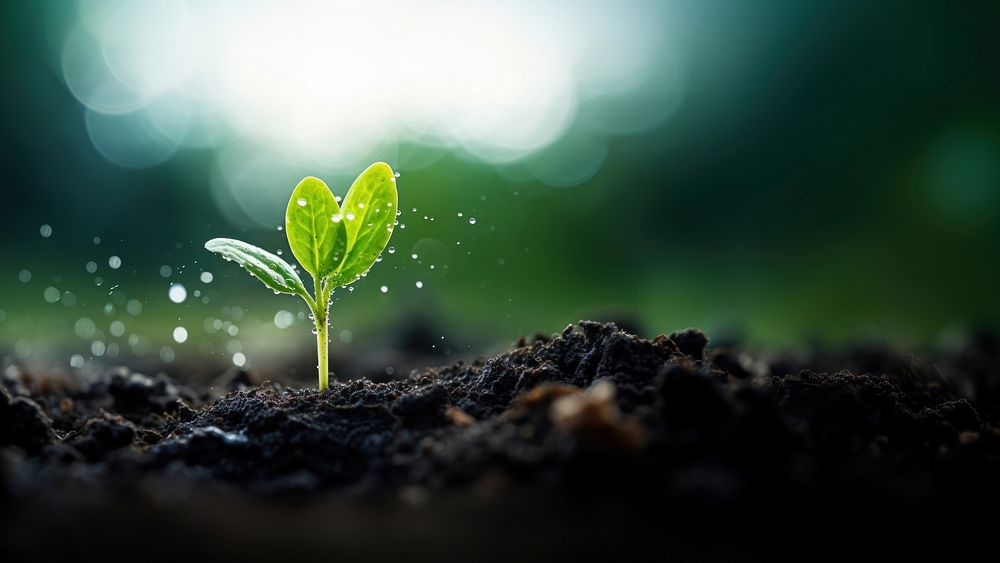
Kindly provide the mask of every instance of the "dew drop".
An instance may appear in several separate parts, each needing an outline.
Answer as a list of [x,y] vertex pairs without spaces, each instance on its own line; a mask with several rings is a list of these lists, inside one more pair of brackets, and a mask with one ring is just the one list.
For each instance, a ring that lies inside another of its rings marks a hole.
[[[200,282],[207,284],[213,282],[214,277],[212,273],[207,271],[200,274]],[[280,255],[280,250],[279,253]]]
[[400,177],[400,173],[399,172],[395,172],[394,175],[395,179],[396,178]]
[[342,219],[343,218],[341,214],[334,214],[332,217],[332,221],[335,222],[340,222]]
[[246,362],[246,358],[244,354],[240,352],[238,352],[232,355],[232,361],[235,366],[240,367],[244,366]]
[[282,231],[283,230],[283,226],[279,225],[278,227],[277,225],[277,229],[278,231]]
[[355,219],[355,215],[354,214],[349,212],[349,213],[346,214],[346,219],[349,220],[353,220]]
[[48,238],[52,235],[53,231],[52,227],[47,224],[42,224],[39,230],[40,234],[43,238]]
[[423,282],[421,281],[416,281],[415,284],[416,288],[421,289],[419,288],[423,288]]
[[366,204],[358,202],[357,207],[360,209],[362,209],[366,206],[364,205]]
[[461,212],[458,212],[456,216],[460,218],[464,216],[465,215]]
[[307,200],[304,198],[297,198],[296,202],[299,206],[303,207],[307,205]]
[[387,252],[391,255],[395,253],[395,248],[392,246],[391,246],[387,248]]
[[475,225],[477,221],[475,218],[471,218],[471,216],[468,221],[470,225]]
[[380,292],[384,294],[388,293],[389,290],[387,286],[386,285],[382,285],[380,288]]
[[108,260],[109,267],[116,270],[120,268],[122,264],[122,259],[116,255],[112,255]]

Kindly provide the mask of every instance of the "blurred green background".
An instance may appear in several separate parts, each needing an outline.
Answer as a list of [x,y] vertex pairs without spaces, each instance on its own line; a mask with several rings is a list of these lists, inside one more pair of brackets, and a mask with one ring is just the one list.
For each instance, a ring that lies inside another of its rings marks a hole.
[[[80,2],[10,1],[0,5],[2,147],[0,352],[12,362],[85,370],[117,362],[210,378],[234,364],[277,375],[290,364],[309,374],[314,345],[303,303],[273,294],[236,267],[208,254],[201,246],[210,237],[231,235],[289,255],[279,223],[293,185],[304,175],[320,175],[342,196],[355,175],[376,159],[399,170],[401,223],[390,244],[394,250],[350,293],[341,289],[332,310],[333,368],[346,376],[395,372],[443,357],[485,352],[537,331],[552,333],[581,318],[617,319],[649,335],[689,326],[774,347],[875,335],[905,343],[927,343],[949,329],[1000,322],[1000,105],[1000,4],[993,2],[519,2],[457,6],[448,3]],[[184,285],[186,298],[178,304],[167,296],[172,283]]]

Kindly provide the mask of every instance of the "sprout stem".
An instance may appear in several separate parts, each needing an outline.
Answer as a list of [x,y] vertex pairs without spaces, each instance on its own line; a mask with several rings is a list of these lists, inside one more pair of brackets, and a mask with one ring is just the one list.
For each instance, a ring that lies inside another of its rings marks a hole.
[[315,316],[317,340],[318,372],[319,379],[318,382],[319,390],[323,391],[329,388],[328,352],[328,320],[325,310],[322,313],[318,312]]
[[330,291],[327,280],[317,281],[314,277],[316,294],[315,306],[311,303],[316,330],[317,344],[318,387],[321,392],[329,388],[328,349],[329,341],[328,337],[329,305]]

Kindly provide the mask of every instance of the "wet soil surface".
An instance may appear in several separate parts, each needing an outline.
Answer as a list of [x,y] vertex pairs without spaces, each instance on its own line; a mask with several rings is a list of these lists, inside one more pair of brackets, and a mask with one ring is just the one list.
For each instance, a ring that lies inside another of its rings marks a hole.
[[[7,365],[0,387],[0,551],[24,557],[67,554],[167,559],[171,549],[186,549],[203,556],[260,560],[281,556],[321,559],[331,552],[366,559],[405,553],[418,558],[441,554],[481,559],[626,557],[652,551],[685,559],[725,560],[770,559],[799,540],[834,549],[852,541],[890,543],[896,529],[928,529],[969,546],[1000,500],[1000,342],[988,335],[973,335],[933,362],[883,348],[869,347],[834,356],[754,358],[734,350],[710,346],[706,335],[692,328],[646,340],[601,323],[582,322],[554,336],[538,336],[492,358],[415,371],[406,379],[380,383],[363,380],[335,384],[326,392],[253,385],[245,372],[232,377],[229,393],[217,398],[162,376],[150,377],[121,368],[84,380],[33,375]],[[921,542],[908,539],[893,549],[922,550]]]

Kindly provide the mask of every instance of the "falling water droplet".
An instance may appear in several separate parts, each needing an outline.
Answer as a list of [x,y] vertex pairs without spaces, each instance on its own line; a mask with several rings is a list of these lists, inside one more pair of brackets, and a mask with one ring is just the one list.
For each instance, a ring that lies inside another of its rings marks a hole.
[[185,287],[181,284],[177,283],[170,284],[168,291],[168,296],[171,302],[179,304],[182,303],[187,299],[187,292]]
[[188,337],[188,333],[185,327],[178,327],[174,328],[172,336],[175,342],[180,343],[184,343]]

